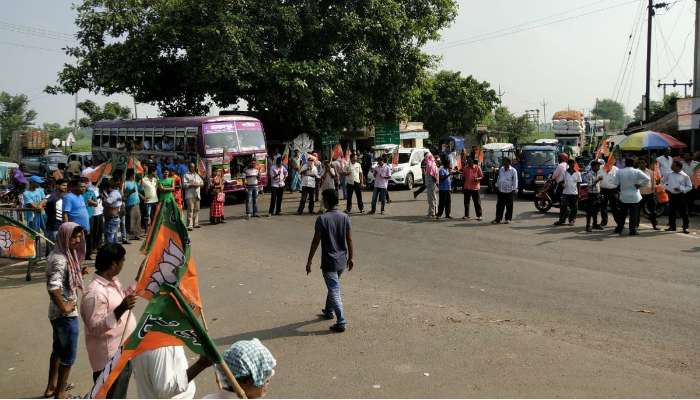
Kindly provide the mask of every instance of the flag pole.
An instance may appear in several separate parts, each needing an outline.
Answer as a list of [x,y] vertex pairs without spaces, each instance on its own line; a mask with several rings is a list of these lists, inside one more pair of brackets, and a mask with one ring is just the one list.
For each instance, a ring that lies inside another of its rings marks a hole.
[[[208,328],[205,316],[204,315],[203,309],[199,308],[199,314],[203,324],[205,330],[208,332]],[[214,374],[215,380],[220,390],[223,389],[223,386],[219,379],[218,374],[217,375],[215,371]]]

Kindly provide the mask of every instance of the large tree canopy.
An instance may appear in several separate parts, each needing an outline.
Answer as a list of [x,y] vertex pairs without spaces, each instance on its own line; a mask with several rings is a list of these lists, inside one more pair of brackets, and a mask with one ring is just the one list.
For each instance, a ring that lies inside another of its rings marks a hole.
[[2,144],[1,149],[3,154],[7,154],[13,131],[24,130],[30,127],[37,115],[35,111],[29,108],[29,101],[27,95],[12,95],[3,91],[0,94],[0,131]]
[[438,38],[438,32],[455,18],[457,6],[455,0],[370,0],[348,1],[324,0],[178,0],[84,0],[77,8],[78,46],[67,50],[78,61],[66,66],[59,74],[57,86],[48,88],[52,92],[74,92],[81,89],[107,94],[128,93],[139,102],[157,104],[165,115],[200,115],[206,113],[213,103],[222,108],[234,106],[244,99],[250,109],[287,126],[312,132],[364,125],[373,121],[397,118],[405,109],[419,77],[434,59],[421,51],[423,45]]
[[428,80],[427,86],[423,91],[420,117],[424,123],[425,127],[435,140],[448,135],[465,135],[473,132],[477,124],[485,118],[496,106],[500,101],[495,91],[491,89],[489,83],[476,81],[472,76],[462,77],[460,72],[441,71]]

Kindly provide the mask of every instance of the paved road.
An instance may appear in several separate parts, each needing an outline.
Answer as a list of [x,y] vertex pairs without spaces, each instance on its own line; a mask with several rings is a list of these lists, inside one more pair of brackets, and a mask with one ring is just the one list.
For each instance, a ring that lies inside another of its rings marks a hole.
[[[608,231],[586,235],[582,226],[553,228],[554,215],[537,214],[530,202],[517,202],[514,224],[497,226],[473,221],[433,221],[425,218],[425,198],[414,201],[407,191],[396,191],[386,216],[353,215],[357,269],[343,276],[344,298],[350,325],[345,334],[328,334],[329,322],[316,319],[326,292],[319,272],[306,276],[304,267],[315,218],[292,215],[298,196],[285,200],[285,216],[244,221],[241,204],[226,207],[229,223],[194,231],[192,237],[211,334],[221,349],[238,339],[257,337],[269,346],[279,363],[269,396],[280,397],[700,397],[700,236],[653,232],[644,226],[639,237],[619,237]],[[23,267],[0,267],[0,312],[5,315],[0,344],[0,397],[36,397],[44,390],[51,335],[46,313],[48,299],[40,272],[30,284],[23,281]],[[72,379],[82,393],[90,387],[89,368],[81,337],[79,361]],[[122,279],[135,275],[140,258],[132,244]],[[210,371],[197,379],[199,396],[214,390],[214,380]],[[485,199],[485,222],[493,218],[494,200]],[[454,216],[461,217],[461,196],[454,196]]]

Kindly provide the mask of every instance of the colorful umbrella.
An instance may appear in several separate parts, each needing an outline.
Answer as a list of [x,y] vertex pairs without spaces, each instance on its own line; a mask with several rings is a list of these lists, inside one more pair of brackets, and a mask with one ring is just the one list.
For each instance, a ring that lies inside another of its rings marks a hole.
[[618,145],[621,151],[645,151],[672,148],[678,149],[687,147],[688,146],[669,135],[663,133],[652,131],[637,132],[629,136]]

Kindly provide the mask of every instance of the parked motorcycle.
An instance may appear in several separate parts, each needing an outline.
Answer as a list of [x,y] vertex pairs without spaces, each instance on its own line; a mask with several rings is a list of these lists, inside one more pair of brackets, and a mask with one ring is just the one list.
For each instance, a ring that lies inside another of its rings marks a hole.
[[[557,189],[557,184],[555,180],[550,177],[545,183],[540,191],[535,194],[534,204],[536,209],[542,213],[547,213],[552,207],[557,208],[561,208],[560,197],[556,195]],[[588,197],[588,191],[587,184],[581,184],[579,190],[579,199],[578,206],[579,210],[585,209],[585,203]]]

